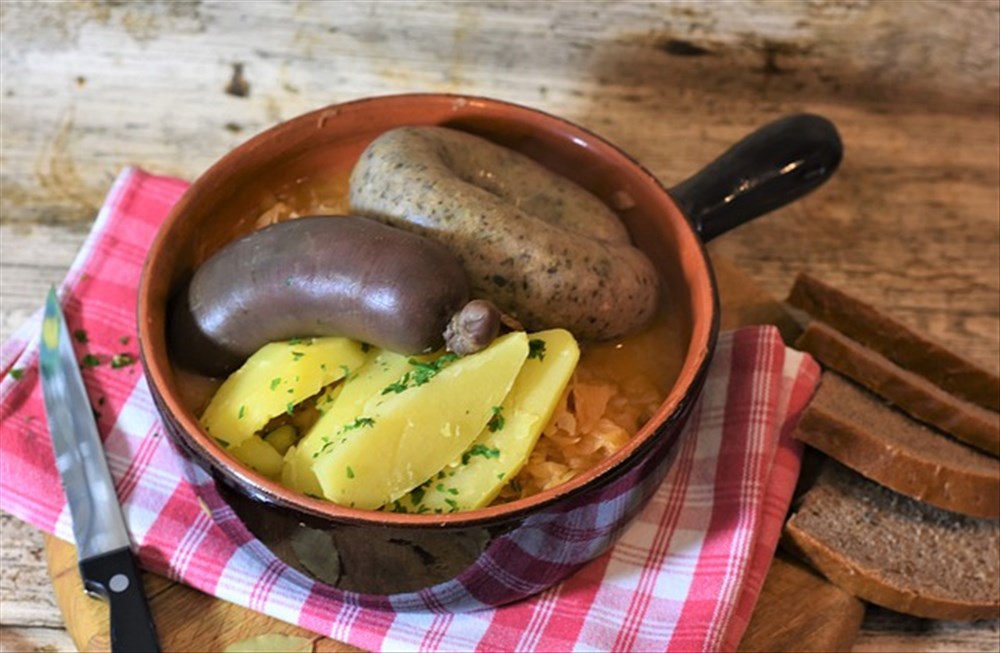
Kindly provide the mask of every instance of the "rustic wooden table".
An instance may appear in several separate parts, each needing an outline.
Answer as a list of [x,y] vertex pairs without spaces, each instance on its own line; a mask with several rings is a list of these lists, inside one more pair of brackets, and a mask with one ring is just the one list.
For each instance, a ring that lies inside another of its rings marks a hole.
[[[369,95],[414,91],[442,91],[493,96],[555,112],[600,133],[629,151],[669,185],[678,183],[752,128],[784,113],[810,111],[828,116],[839,126],[847,151],[835,180],[805,200],[728,234],[712,245],[776,297],[785,295],[797,270],[807,270],[883,306],[899,318],[992,369],[1000,368],[1000,24],[1000,2],[882,2],[823,0],[808,2],[374,2],[7,2],[0,4],[1,41],[0,337],[5,338],[39,305],[49,284],[60,281],[88,230],[110,183],[125,164],[191,179],[237,143],[281,120],[324,105]],[[41,534],[2,514],[0,651],[72,650],[44,567]],[[1000,625],[930,622],[871,608],[854,650],[997,650]]]

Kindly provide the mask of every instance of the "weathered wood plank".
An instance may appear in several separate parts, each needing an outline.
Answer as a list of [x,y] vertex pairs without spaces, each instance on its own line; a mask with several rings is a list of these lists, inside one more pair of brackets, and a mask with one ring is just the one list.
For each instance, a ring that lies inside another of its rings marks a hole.
[[54,653],[72,651],[76,650],[72,639],[64,629],[60,628],[22,627],[0,626],[0,653]]
[[0,513],[0,526],[2,530],[3,545],[0,549],[0,594],[3,598],[2,607],[1,626],[62,628],[63,622],[55,598],[47,570],[42,536],[37,530],[4,513]]
[[40,306],[50,285],[58,284],[64,277],[86,237],[84,230],[89,224],[72,227],[20,224],[0,225],[0,295],[2,299],[2,309],[0,313],[0,342],[5,341]]
[[964,651],[982,653],[996,651],[1000,642],[1000,623],[987,621],[973,623],[936,621],[904,616],[884,609],[872,606],[868,608],[864,625],[853,649],[854,653],[890,653],[943,652]]
[[[779,110],[782,103],[906,100],[919,111],[930,99],[978,103],[995,101],[998,70],[995,2],[825,3],[572,2],[568,3],[427,3],[423,2],[253,3],[167,2],[4,3],[4,135],[3,208],[9,217],[48,221],[87,220],[120,166],[135,160],[164,173],[193,176],[238,142],[275,122],[325,104],[373,94],[421,90],[486,94],[540,106],[597,128],[630,105],[646,119],[634,124],[646,130],[651,119],[667,134],[687,134],[692,111],[741,128],[762,113]],[[237,63],[249,87],[245,97],[225,93]],[[757,106],[757,115],[745,115],[747,104]]]

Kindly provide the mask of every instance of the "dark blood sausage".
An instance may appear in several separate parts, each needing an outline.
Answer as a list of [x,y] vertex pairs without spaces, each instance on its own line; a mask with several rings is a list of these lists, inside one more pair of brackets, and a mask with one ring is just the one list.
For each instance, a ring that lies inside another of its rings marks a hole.
[[[228,374],[265,343],[310,336],[345,336],[399,353],[414,354],[440,348],[449,321],[468,303],[469,289],[466,274],[456,257],[435,241],[361,217],[313,216],[276,223],[228,244],[197,269],[188,287],[174,302],[168,336],[173,357],[181,366],[214,376]],[[495,336],[499,315],[493,320],[461,321],[466,331],[458,334],[464,354],[484,346]],[[484,309],[478,302],[474,307],[477,315]]]
[[619,217],[595,196],[525,156],[474,135],[443,127],[403,127],[383,133],[368,146],[351,173],[350,192],[352,211],[439,240],[457,256],[468,273],[473,296],[486,298],[529,330],[562,327],[584,340],[602,340],[624,335],[644,325],[653,316],[659,297],[659,280],[651,261],[633,245]]

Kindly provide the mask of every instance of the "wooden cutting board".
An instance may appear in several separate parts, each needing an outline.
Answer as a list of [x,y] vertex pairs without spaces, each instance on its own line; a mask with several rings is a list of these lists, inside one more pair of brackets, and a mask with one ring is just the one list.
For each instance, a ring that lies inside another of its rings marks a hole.
[[[858,633],[864,612],[863,604],[779,552],[769,572],[759,601],[740,647],[740,651],[827,651],[848,650]],[[317,652],[358,651],[356,648],[207,595],[181,584],[147,573],[143,578],[164,651],[220,651],[237,642],[260,635],[279,634],[308,638]],[[107,605],[85,596],[77,567],[76,551],[73,546],[51,536],[45,536],[48,570],[66,626],[79,650],[85,652],[110,651]],[[799,329],[777,302],[722,257],[713,256],[722,306],[722,328],[768,323],[777,325],[788,343]]]
[[773,561],[753,614],[739,646],[740,653],[772,653],[790,651],[805,653],[850,650],[858,634],[865,612],[864,603],[827,581],[811,569],[779,550]]

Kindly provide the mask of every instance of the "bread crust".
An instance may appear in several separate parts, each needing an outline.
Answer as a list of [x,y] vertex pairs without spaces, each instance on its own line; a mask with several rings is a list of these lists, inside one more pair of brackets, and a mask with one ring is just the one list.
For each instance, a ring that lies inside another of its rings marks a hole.
[[1000,377],[961,357],[942,346],[913,331],[898,321],[875,308],[805,273],[799,273],[787,299],[787,303],[830,325],[847,336],[882,354],[900,366],[924,377],[952,394],[994,411],[1000,411]]
[[965,620],[996,619],[1000,616],[1000,602],[986,604],[961,601],[919,593],[913,589],[898,587],[889,584],[879,577],[877,570],[864,567],[857,562],[845,557],[798,525],[794,515],[786,525],[784,533],[784,545],[829,579],[834,584],[864,600],[898,612],[931,619]]
[[[993,474],[984,469],[969,469],[946,457],[936,457],[902,445],[859,427],[848,418],[817,405],[815,396],[796,428],[795,437],[872,480],[902,494],[947,510],[976,517],[992,519],[1000,519],[1000,463]],[[819,392],[823,391],[822,384],[837,380],[827,371],[823,376]],[[927,430],[928,437],[944,437]],[[953,447],[962,447],[957,442]]]
[[881,354],[856,342],[820,321],[809,324],[796,343],[796,347],[813,355],[824,365],[852,379],[895,405],[916,419],[935,427],[993,456],[1000,456],[1000,414],[950,394],[921,376],[900,367]]

